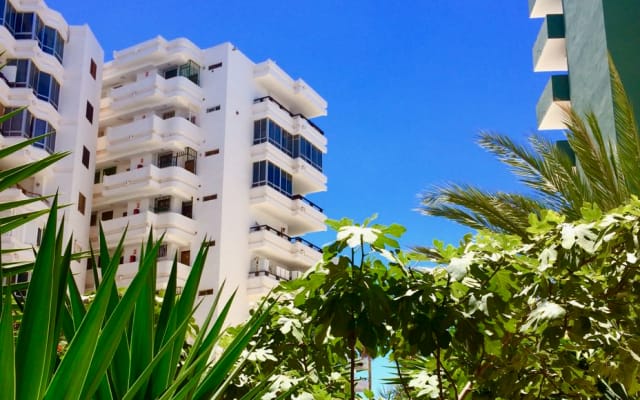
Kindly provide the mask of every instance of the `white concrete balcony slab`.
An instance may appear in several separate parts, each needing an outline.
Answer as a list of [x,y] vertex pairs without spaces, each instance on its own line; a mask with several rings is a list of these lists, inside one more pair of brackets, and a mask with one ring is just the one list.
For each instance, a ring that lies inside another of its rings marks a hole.
[[[41,160],[51,155],[48,151],[43,148],[35,145],[31,145],[1,159],[0,162],[0,169],[6,169],[15,167],[32,162]],[[26,140],[26,139],[20,136],[6,136],[0,135],[0,148],[5,148]],[[36,176],[41,177],[49,177],[53,175],[55,167],[51,166],[37,173]]]
[[146,78],[109,89],[106,95],[101,101],[101,112],[100,116],[101,122],[122,115],[131,115],[141,110],[153,108],[160,105],[172,105],[176,107],[183,107],[195,110],[200,110],[204,96],[202,88],[185,77],[179,76],[167,79],[155,73],[150,73]]
[[10,88],[3,79],[0,79],[0,102],[6,107],[29,107],[29,111],[37,118],[47,120],[53,127],[59,127],[61,117],[57,110],[48,102],[37,98],[31,88]]
[[327,102],[305,82],[301,79],[294,80],[272,60],[267,60],[254,66],[254,79],[264,87],[269,92],[274,94],[289,110],[295,114],[301,113],[307,117],[312,118],[318,116],[323,116],[327,114]]
[[[124,263],[119,265],[116,275],[116,283],[118,287],[126,287],[130,285],[138,270],[139,266],[139,262]],[[156,285],[157,289],[162,289],[166,288],[170,275],[173,263],[172,259],[157,260],[156,279]],[[177,263],[177,287],[184,287],[191,269],[187,264]],[[85,291],[89,291],[95,289],[95,284],[92,270],[87,272]],[[101,272],[98,268],[98,274],[101,278]]]
[[538,72],[549,71],[568,71],[564,18],[563,14],[556,14],[554,15],[547,15],[543,23],[534,46],[533,51],[534,71]]
[[[20,188],[10,188],[0,192],[0,203],[3,203],[21,201],[41,197],[41,195],[36,193],[32,193]],[[49,208],[49,204],[44,200],[38,200],[31,203],[12,209],[13,214],[19,214],[29,212],[44,210]]]
[[11,231],[2,235],[1,242],[2,250],[5,252],[2,256],[2,261],[4,265],[13,264],[20,264],[35,261],[35,256],[32,248],[32,244],[28,244],[22,241],[22,239],[19,234],[21,232]]
[[563,14],[563,9],[562,0],[529,0],[529,12],[530,18],[542,18],[549,14]]
[[115,80],[120,76],[134,70],[139,69],[143,66],[164,64],[168,62],[171,63],[182,64],[192,60],[198,63],[203,59],[202,50],[190,41],[183,38],[168,41],[159,35],[155,38],[120,51],[114,51],[113,61],[105,64],[104,71],[104,79],[107,84]]
[[61,63],[52,55],[45,53],[39,46],[37,40],[24,39],[16,40],[5,27],[0,27],[0,42],[3,46],[3,59],[29,59],[35,63],[39,70],[51,74],[62,86],[64,77],[64,69]]
[[[142,211],[141,213],[105,221],[101,221],[108,245],[111,247],[117,244],[126,228],[128,227],[125,242],[126,245],[138,245],[148,239],[149,230],[153,227],[154,231],[154,237],[157,238],[163,233],[165,233],[164,241],[168,243],[173,243],[180,247],[186,247],[191,245],[192,241],[196,239],[197,227],[197,223],[192,219],[175,212],[166,212],[157,214],[150,211]],[[98,246],[98,229],[92,226],[91,233],[91,241],[96,249]]]
[[314,124],[303,117],[298,115],[293,117],[293,130],[291,133],[294,135],[301,135],[320,150],[321,152],[326,153],[327,151],[327,141],[326,137],[322,131]]
[[571,108],[570,94],[569,79],[567,75],[555,75],[551,76],[537,104],[536,109],[539,130],[557,130],[566,128],[565,121],[567,120],[566,111]]
[[117,158],[128,157],[140,153],[145,153],[157,151],[161,149],[179,151],[189,147],[197,149],[201,144],[203,139],[200,128],[185,118],[179,117],[163,119],[155,115],[154,116],[107,128],[103,137],[98,139],[97,152],[98,163]]
[[101,187],[95,192],[102,195],[94,197],[94,207],[99,207],[116,202],[120,202],[143,197],[150,197],[156,195],[172,195],[184,200],[189,200],[197,195],[200,178],[182,167],[174,166],[162,168],[153,165],[149,165],[144,167],[104,177]]
[[257,162],[265,160],[271,161],[292,175],[293,180],[294,192],[304,194],[323,191],[327,191],[327,179],[326,175],[301,158],[293,158],[285,153],[273,144],[268,142],[252,145],[251,152],[252,162]]
[[[321,249],[302,239],[286,235],[269,226],[263,225],[251,228],[249,236],[249,248],[252,253],[256,255],[270,260],[270,266],[275,268],[277,264],[288,271],[296,271],[305,270],[316,264],[322,257]],[[284,274],[279,274],[277,269],[273,269],[270,274],[280,275],[282,279],[287,278],[287,280],[298,275]],[[262,269],[253,267],[252,270],[257,271]]]
[[293,114],[283,106],[282,106],[268,97],[264,97],[262,98],[254,99],[252,107],[253,116],[254,120],[269,118],[284,129],[290,132],[293,132]]
[[290,234],[294,236],[301,235],[308,232],[321,231],[327,230],[324,222],[327,218],[323,213],[322,209],[305,198],[301,196],[289,196],[267,185],[253,187],[250,192],[250,203],[255,211],[264,213],[270,217],[280,219],[288,226]]

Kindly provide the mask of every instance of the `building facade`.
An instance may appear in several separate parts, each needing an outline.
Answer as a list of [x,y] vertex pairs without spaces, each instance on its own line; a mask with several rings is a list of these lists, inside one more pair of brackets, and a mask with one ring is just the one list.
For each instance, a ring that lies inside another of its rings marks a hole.
[[[207,313],[219,286],[225,281],[229,293],[238,288],[229,323],[236,324],[248,315],[249,306],[282,280],[294,279],[320,259],[322,250],[300,237],[306,233],[325,229],[323,210],[306,196],[327,189],[322,164],[327,142],[323,132],[309,118],[326,115],[327,102],[302,80],[292,78],[271,60],[256,64],[229,43],[202,50],[186,39],[166,40],[162,36],[114,53],[113,60],[105,64],[102,48],[87,26],[69,26],[60,14],[48,8],[42,0],[0,0],[0,62],[6,65],[0,72],[0,104],[2,113],[26,107],[0,126],[2,148],[27,138],[42,136],[42,140],[1,162],[0,169],[19,165],[65,150],[70,155],[29,180],[0,193],[0,201],[16,200],[59,192],[61,204],[72,204],[62,211],[68,239],[73,232],[73,251],[78,252],[99,247],[98,226],[102,224],[109,248],[114,248],[126,227],[126,243],[117,278],[119,287],[128,286],[137,269],[140,246],[153,228],[155,237],[165,234],[159,253],[157,276],[159,288],[167,283],[174,255],[178,257],[178,286],[183,285],[202,242],[210,248],[199,290],[203,302],[195,317],[201,320]],[[29,249],[2,257],[4,262],[23,262],[33,260],[32,247],[38,247],[45,216],[1,237],[3,249]],[[79,288],[94,289],[92,262],[73,261],[73,273]],[[48,208],[49,204],[43,201],[23,207],[23,211]]]
[[[28,138],[43,136],[40,141],[0,161],[0,169],[14,167],[44,158],[53,152],[71,152],[66,158],[18,185],[0,193],[0,201],[12,201],[59,192],[60,204],[74,204],[64,209],[62,218],[67,226],[66,239],[70,238],[73,230],[73,249],[77,252],[89,249],[89,223],[92,195],[91,178],[94,172],[98,125],[98,109],[93,107],[99,105],[103,57],[103,51],[88,26],[69,26],[60,14],[50,9],[40,0],[0,0],[0,63],[5,66],[0,70],[0,112],[6,113],[22,108],[20,112],[0,126],[0,146],[5,147]],[[2,236],[2,249],[30,249],[3,255],[3,263],[17,263],[32,260],[33,254],[31,248],[39,245],[44,217],[10,232]],[[86,268],[81,262],[73,261],[73,273],[80,288],[84,286]],[[50,204],[40,201],[12,211],[13,214],[47,208]]]
[[326,114],[327,103],[302,80],[293,80],[271,60],[256,64],[229,43],[202,50],[186,39],[167,40],[159,37],[115,53],[112,61],[105,64],[100,108],[91,220],[91,238],[97,248],[97,222],[102,224],[109,246],[115,246],[124,228],[129,227],[118,279],[120,285],[126,286],[136,272],[139,247],[152,226],[156,235],[165,234],[158,264],[158,284],[166,284],[174,255],[178,255],[178,285],[183,284],[200,245],[204,241],[210,248],[200,286],[203,302],[195,318],[205,316],[220,284],[238,291],[230,323],[241,322],[248,314],[248,306],[283,279],[295,278],[321,258],[320,249],[300,237],[304,233],[325,230],[323,210],[306,197],[310,193],[326,190],[326,178],[322,171],[322,158],[327,149],[324,133],[309,118]]
[[640,120],[640,54],[637,50],[640,46],[640,3],[636,0],[529,0],[530,18],[543,18],[542,26],[533,49],[534,71],[553,72],[541,96],[537,106],[538,125],[540,130],[565,129],[563,108],[571,107],[581,114],[594,111],[603,131],[611,135],[615,134],[614,116],[608,59],[610,55],[620,75],[626,90],[634,106],[636,118]]

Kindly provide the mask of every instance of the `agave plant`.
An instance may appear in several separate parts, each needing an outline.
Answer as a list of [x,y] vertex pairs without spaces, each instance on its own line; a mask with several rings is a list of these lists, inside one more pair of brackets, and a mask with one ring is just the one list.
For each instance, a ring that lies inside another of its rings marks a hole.
[[[57,227],[58,213],[58,198],[54,196],[39,248],[32,263],[21,265],[1,265],[0,282],[4,283],[0,300],[0,389],[2,399],[20,400],[55,399],[224,399],[226,388],[243,367],[250,341],[268,316],[268,307],[260,307],[219,356],[214,357],[214,350],[223,331],[225,318],[229,311],[234,295],[221,307],[217,317],[213,317],[220,298],[220,291],[203,325],[189,346],[185,346],[188,328],[195,308],[198,287],[208,249],[202,244],[181,294],[177,293],[177,256],[174,261],[159,315],[155,313],[156,280],[155,274],[157,254],[162,240],[154,241],[152,235],[142,247],[138,273],[121,296],[116,287],[115,278],[123,248],[124,234],[112,253],[108,252],[104,234],[101,229],[99,259],[101,279],[95,269],[96,292],[92,304],[85,304],[70,272],[70,263],[76,256],[71,253],[72,238],[65,244],[63,238],[64,226]],[[0,172],[0,191],[8,188],[40,171],[67,154],[59,153],[30,164]],[[0,218],[0,232],[4,233],[49,212],[46,210]],[[40,138],[33,138],[0,151],[1,158],[32,144]],[[23,309],[16,316],[12,294],[18,291],[26,291]],[[268,389],[268,383],[256,385],[243,399],[260,398]],[[30,283],[11,284],[10,276],[31,270]],[[0,211],[10,210],[43,198],[0,204]],[[63,356],[59,350],[60,343],[66,343]],[[14,339],[15,323],[19,317],[20,322]],[[280,398],[291,395],[283,392]]]

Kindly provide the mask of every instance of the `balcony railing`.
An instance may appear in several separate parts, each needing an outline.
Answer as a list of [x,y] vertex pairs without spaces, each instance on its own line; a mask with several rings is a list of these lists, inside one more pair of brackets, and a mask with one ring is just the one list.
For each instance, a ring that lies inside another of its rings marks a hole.
[[251,187],[258,187],[267,185],[292,200],[299,200],[310,206],[318,211],[322,213],[323,209],[305,197],[299,194],[293,195],[289,194],[287,191],[268,181],[262,181],[258,182],[254,182]]
[[304,239],[300,237],[292,237],[268,225],[257,225],[250,228],[250,232],[256,232],[264,230],[269,231],[285,239],[291,243],[300,243],[305,245],[318,252],[322,252],[321,248]]
[[266,101],[270,101],[277,105],[291,117],[300,117],[306,121],[321,134],[324,135],[324,131],[311,121],[302,114],[295,114],[290,111],[280,103],[271,96],[265,96],[258,98],[254,99],[253,104],[260,103]]

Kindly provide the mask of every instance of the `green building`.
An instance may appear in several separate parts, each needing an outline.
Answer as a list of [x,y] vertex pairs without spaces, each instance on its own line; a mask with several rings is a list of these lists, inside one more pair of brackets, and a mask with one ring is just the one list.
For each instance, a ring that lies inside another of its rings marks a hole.
[[564,129],[565,116],[562,108],[570,107],[582,114],[592,110],[598,118],[603,132],[615,132],[614,125],[608,54],[612,57],[635,109],[636,117],[640,122],[640,0],[529,0],[530,17],[544,19],[533,49],[534,71],[553,72],[536,106],[539,130]]

